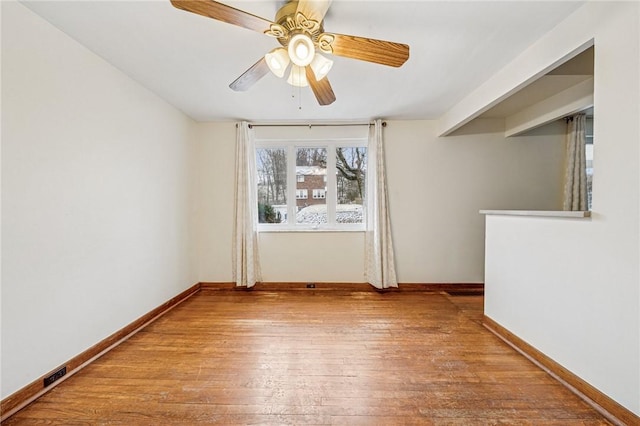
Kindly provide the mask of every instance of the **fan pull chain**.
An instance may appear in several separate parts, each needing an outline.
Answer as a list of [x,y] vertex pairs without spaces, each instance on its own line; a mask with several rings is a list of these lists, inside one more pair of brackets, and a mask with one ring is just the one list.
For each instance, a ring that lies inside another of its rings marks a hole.
[[[296,99],[296,89],[297,87],[298,95],[298,109],[302,111],[302,98],[301,100],[302,94],[301,96],[302,91],[302,87],[300,86],[291,85],[291,95],[292,99]],[[300,70],[292,70],[292,72],[298,72],[298,81],[300,81],[302,75]]]
[[[302,88],[301,86],[298,86],[298,96],[299,110],[302,110],[302,102],[301,98]],[[298,80],[302,82],[302,78],[303,68],[301,67],[298,68],[299,76]]]

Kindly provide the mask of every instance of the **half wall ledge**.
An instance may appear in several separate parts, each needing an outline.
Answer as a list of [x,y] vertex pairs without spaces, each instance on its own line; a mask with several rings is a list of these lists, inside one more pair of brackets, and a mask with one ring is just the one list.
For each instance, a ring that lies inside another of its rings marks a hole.
[[479,214],[490,215],[513,216],[544,217],[561,218],[591,218],[591,211],[554,211],[532,210],[480,210]]

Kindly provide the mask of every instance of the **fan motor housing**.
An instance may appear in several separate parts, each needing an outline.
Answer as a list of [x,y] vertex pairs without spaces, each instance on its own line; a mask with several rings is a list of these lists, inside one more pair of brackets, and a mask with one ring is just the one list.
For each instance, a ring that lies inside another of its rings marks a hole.
[[276,23],[281,24],[285,21],[287,16],[294,16],[297,9],[298,4],[298,0],[290,0],[281,7],[276,14],[275,21]]
[[316,30],[312,32],[295,25],[296,20],[295,20],[298,4],[298,0],[289,0],[280,8],[276,14],[275,22],[287,30],[286,36],[277,38],[279,42],[282,46],[287,47],[290,39],[293,35],[303,33],[310,37],[314,44],[317,44],[318,37],[324,30],[321,22],[319,22]]

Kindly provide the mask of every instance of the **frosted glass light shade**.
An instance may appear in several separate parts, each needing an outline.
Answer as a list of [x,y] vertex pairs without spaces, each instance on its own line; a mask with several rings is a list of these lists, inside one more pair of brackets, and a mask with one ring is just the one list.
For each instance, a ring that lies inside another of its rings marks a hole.
[[306,34],[296,34],[289,40],[288,49],[288,53],[291,60],[294,64],[303,67],[311,63],[315,54],[315,48],[311,39]]
[[292,65],[290,74],[287,81],[290,85],[298,87],[304,87],[308,86],[308,82],[306,76],[306,72],[304,68],[296,65]]
[[315,54],[314,58],[310,65],[316,77],[316,80],[319,81],[326,77],[333,65],[333,61],[319,54]]
[[270,52],[265,55],[265,59],[268,66],[272,73],[278,77],[282,78],[290,61],[287,50],[283,48],[276,48]]

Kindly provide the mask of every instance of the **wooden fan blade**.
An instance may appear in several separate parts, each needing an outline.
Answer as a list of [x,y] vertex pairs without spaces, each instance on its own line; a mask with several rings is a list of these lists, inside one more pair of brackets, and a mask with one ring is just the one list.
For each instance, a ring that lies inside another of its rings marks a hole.
[[246,91],[254,84],[263,77],[270,71],[268,66],[264,57],[263,57],[252,66],[233,82],[228,86],[235,91]]
[[171,0],[172,5],[177,8],[183,10],[245,28],[262,33],[270,28],[272,22],[263,18],[253,15],[243,11],[212,0]]
[[319,104],[323,106],[329,105],[333,103],[336,99],[335,95],[329,82],[326,76],[318,82],[316,79],[316,77],[310,65],[305,67],[306,73],[306,77],[311,88]]
[[331,45],[334,55],[335,55],[386,65],[395,67],[399,67],[404,64],[409,57],[409,46],[404,44],[349,35],[335,34],[329,33],[335,37]]
[[321,24],[327,11],[331,4],[332,0],[299,0],[296,12],[301,12],[308,19],[314,20]]

